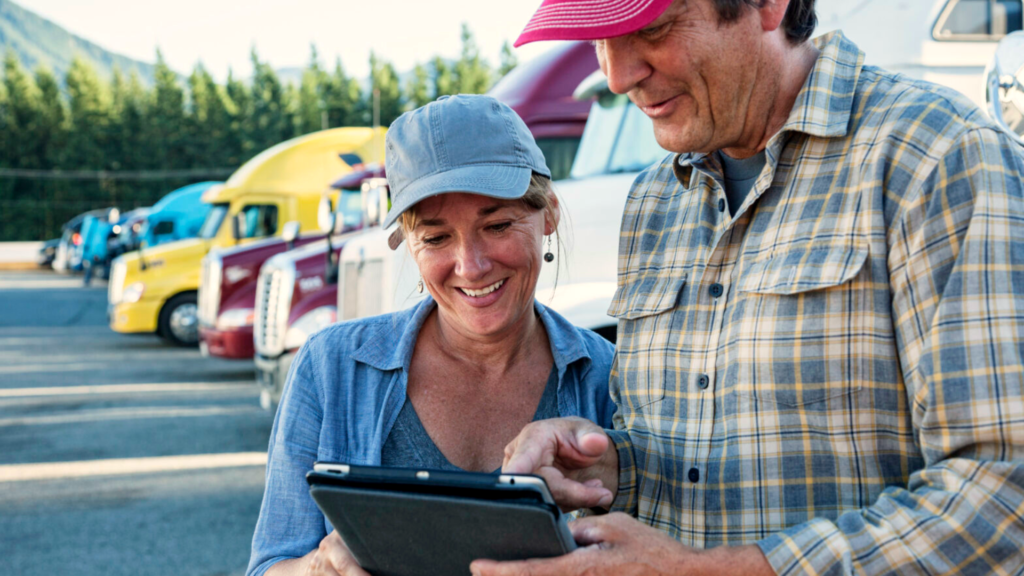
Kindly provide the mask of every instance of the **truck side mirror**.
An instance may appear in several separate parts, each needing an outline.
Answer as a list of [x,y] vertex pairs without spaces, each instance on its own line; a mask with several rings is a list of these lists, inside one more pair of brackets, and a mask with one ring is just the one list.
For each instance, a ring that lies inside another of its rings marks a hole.
[[108,224],[117,224],[120,219],[120,212],[118,208],[112,208],[108,213]]
[[244,212],[235,215],[232,219],[232,235],[235,241],[237,242],[244,237],[243,231],[245,227]]
[[292,247],[299,234],[301,227],[301,223],[297,221],[289,221],[282,227],[282,238],[290,248]]
[[1000,127],[1020,144],[1024,145],[1024,31],[1018,31],[1004,37],[999,43],[992,61],[987,68],[986,78],[986,97],[990,115]]
[[317,216],[318,226],[321,231],[329,235],[335,233],[336,218],[331,199],[325,195],[321,199],[318,205],[318,211]]

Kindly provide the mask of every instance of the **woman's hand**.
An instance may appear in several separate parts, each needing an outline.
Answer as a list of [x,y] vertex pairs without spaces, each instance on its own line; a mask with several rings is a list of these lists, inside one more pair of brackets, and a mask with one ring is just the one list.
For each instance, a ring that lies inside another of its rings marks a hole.
[[361,569],[340,536],[337,531],[333,531],[320,541],[319,547],[306,556],[308,561],[304,574],[308,576],[371,576]]

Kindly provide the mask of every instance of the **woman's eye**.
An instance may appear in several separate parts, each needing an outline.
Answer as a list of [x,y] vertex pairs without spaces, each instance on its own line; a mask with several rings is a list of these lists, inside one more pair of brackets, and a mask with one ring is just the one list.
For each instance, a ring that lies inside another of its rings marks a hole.
[[440,236],[425,237],[421,239],[421,242],[428,245],[438,245],[444,240],[445,236]]
[[503,222],[488,226],[488,229],[494,232],[502,232],[506,230],[511,226],[511,222]]

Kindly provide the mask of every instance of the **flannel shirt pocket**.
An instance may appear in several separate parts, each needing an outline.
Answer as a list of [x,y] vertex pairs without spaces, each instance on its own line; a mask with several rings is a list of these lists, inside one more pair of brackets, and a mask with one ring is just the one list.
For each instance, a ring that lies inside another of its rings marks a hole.
[[673,275],[669,271],[661,270],[638,275],[620,284],[608,313],[619,320],[616,349],[619,375],[623,380],[621,388],[623,396],[617,399],[635,410],[664,399],[666,388],[667,371],[671,370],[670,361],[681,334],[681,330],[676,329],[684,312],[677,310],[678,301],[687,279],[686,272]]
[[868,258],[867,245],[852,244],[820,247],[804,246],[747,264],[737,286],[746,313],[740,327],[740,358],[745,360],[736,391],[738,395],[772,403],[781,408],[806,407],[849,396],[860,389],[865,378],[860,323],[870,301],[869,283],[857,280]]

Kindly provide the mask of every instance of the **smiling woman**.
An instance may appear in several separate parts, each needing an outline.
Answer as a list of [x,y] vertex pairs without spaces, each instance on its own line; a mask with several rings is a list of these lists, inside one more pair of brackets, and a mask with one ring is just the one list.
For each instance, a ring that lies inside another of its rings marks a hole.
[[486,95],[445,97],[400,117],[388,131],[386,167],[393,203],[384,227],[399,223],[388,244],[394,249],[410,249],[429,297],[411,310],[334,325],[311,337],[297,355],[283,395],[270,444],[266,490],[254,541],[248,574],[363,574],[309,495],[304,475],[319,461],[429,469],[493,472],[501,466],[504,446],[530,421],[577,415],[608,427],[613,408],[607,389],[613,346],[595,333],[577,328],[535,300],[534,293],[561,216],[545,160],[522,120],[509,107]]

